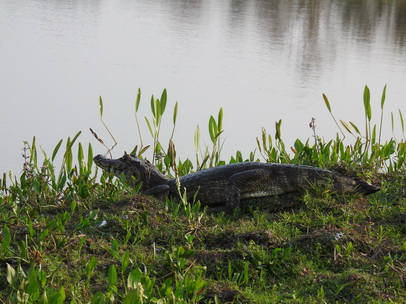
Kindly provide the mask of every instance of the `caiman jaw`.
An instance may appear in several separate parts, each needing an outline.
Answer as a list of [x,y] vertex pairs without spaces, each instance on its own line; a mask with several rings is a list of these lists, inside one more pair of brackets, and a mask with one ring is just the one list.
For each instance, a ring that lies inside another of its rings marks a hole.
[[375,186],[364,181],[357,181],[357,185],[355,189],[354,190],[355,193],[358,193],[363,195],[367,195],[372,194],[380,190],[380,187]]
[[105,170],[108,172],[112,171],[116,174],[120,175],[123,171],[125,168],[125,164],[122,162],[118,160],[112,159],[107,158],[101,155],[96,155],[93,159],[96,165]]

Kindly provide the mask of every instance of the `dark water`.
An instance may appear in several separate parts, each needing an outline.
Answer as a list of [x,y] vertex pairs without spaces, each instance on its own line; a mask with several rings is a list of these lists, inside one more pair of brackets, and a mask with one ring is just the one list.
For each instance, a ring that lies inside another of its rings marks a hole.
[[[380,96],[384,85],[388,84],[386,121],[388,126],[386,136],[391,137],[390,112],[400,109],[406,114],[406,1],[291,1],[287,0],[227,1],[167,1],[93,0],[87,1],[1,0],[0,5],[0,127],[0,173],[11,169],[19,173],[22,161],[21,154],[24,140],[30,140],[34,136],[49,154],[59,140],[83,131],[79,141],[91,142],[96,153],[104,153],[105,149],[92,137],[88,129],[92,128],[108,143],[109,138],[98,118],[98,96],[104,99],[104,119],[118,142],[113,155],[118,156],[139,142],[134,116],[134,102],[138,87],[144,92],[139,116],[150,115],[149,99],[152,94],[159,96],[165,87],[169,91],[168,115],[162,126],[162,142],[166,142],[172,129],[172,106],[179,100],[179,112],[174,141],[181,158],[194,157],[193,137],[196,125],[200,125],[203,141],[209,144],[207,126],[210,115],[216,115],[221,106],[224,111],[224,159],[239,149],[246,153],[256,148],[256,138],[264,127],[273,135],[275,121],[282,119],[282,135],[288,146],[296,137],[304,140],[312,135],[308,125],[312,117],[316,118],[318,134],[329,139],[338,131],[324,105],[321,94],[326,93],[338,118],[363,124],[362,95],[364,84],[371,88],[376,123],[378,121]],[[147,127],[143,124],[144,144],[151,143]]]

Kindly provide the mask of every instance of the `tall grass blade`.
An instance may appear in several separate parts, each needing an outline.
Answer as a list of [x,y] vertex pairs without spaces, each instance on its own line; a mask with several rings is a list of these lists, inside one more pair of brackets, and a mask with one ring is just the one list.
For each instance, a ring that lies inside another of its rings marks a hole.
[[196,127],[196,129],[194,135],[194,143],[196,154],[196,158],[197,164],[199,167],[198,152],[199,154],[200,144],[200,128],[198,124]]
[[348,125],[345,121],[341,120],[340,121],[341,123],[347,131],[348,132],[352,135],[355,136],[355,134],[354,134],[352,129],[351,129],[350,125]]
[[154,95],[153,96],[152,94],[151,99],[150,101],[151,111],[153,115],[153,117],[156,117],[156,115],[155,100]]
[[51,159],[53,162],[55,158],[63,141],[63,139],[61,139],[56,146],[53,151]]
[[343,136],[344,139],[345,137],[345,135],[341,128],[332,112],[332,110],[328,99],[326,95],[323,92],[322,96],[324,100],[326,107],[327,107],[330,114],[338,128]]
[[331,107],[328,99],[326,95],[323,93],[322,96],[324,100],[325,104],[328,109],[329,112],[332,113]]
[[277,122],[275,122],[275,128],[276,130],[275,135],[275,139],[277,140],[281,140],[281,127],[282,121],[281,119]]
[[79,141],[78,148],[78,163],[80,167],[81,167],[84,161],[84,154],[82,145]]
[[176,124],[178,109],[178,102],[176,102],[174,107],[173,122],[174,126]]
[[143,144],[141,132],[141,128],[140,127],[138,118],[137,113],[139,108],[141,97],[141,92],[140,87],[137,92],[137,95],[135,103],[135,116],[137,128],[141,146],[143,146]]
[[99,96],[99,114],[101,119],[103,115],[103,103],[102,98],[103,97]]
[[148,145],[144,147],[140,149],[140,150],[137,156],[139,157],[151,146],[149,145]]
[[146,122],[151,135],[152,136],[154,136],[154,133],[150,123],[147,117],[145,117]]
[[381,116],[380,120],[379,135],[378,141],[379,145],[381,143],[381,139],[383,124],[384,105],[385,104],[386,96],[386,91],[387,85],[385,85],[382,93],[381,100]]
[[176,124],[178,109],[178,102],[176,102],[174,107],[173,118],[173,127],[170,139],[172,140],[174,135]]
[[71,172],[72,168],[72,152],[70,142],[70,138],[68,138],[66,146],[66,150],[64,156],[64,160],[66,171],[67,173]]
[[141,97],[141,92],[140,88],[138,88],[137,95],[135,103],[135,113],[137,113],[139,108]]
[[383,110],[385,101],[386,99],[386,91],[387,85],[385,85],[382,93],[381,100],[381,110]]
[[373,145],[374,144],[376,143],[376,125],[373,126],[373,127],[371,140]]
[[158,127],[161,120],[162,113],[161,108],[161,104],[159,99],[156,99],[155,101],[155,105],[154,105],[156,113],[155,118],[155,126]]
[[355,130],[358,135],[361,135],[361,133],[358,128],[353,122],[349,122],[353,129]]
[[87,170],[90,175],[91,169],[92,171],[93,159],[93,151],[92,146],[89,142],[88,147],[88,152],[87,167],[88,165]]
[[404,140],[405,138],[405,125],[403,115],[400,109],[397,111],[399,111],[399,115],[401,124],[401,127]]
[[37,166],[37,155],[36,142],[36,138],[34,135],[30,149],[30,162],[33,166],[35,169]]

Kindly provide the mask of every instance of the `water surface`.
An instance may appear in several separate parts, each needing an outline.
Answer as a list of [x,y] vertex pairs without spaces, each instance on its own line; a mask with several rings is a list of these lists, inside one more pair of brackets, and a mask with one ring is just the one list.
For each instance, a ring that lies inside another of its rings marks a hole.
[[[0,173],[12,169],[19,173],[23,161],[21,154],[24,141],[35,137],[49,154],[59,140],[83,131],[80,140],[85,143],[91,142],[96,153],[105,153],[105,148],[96,142],[87,129],[92,128],[109,144],[110,140],[99,119],[98,100],[100,94],[104,101],[104,118],[118,142],[113,154],[116,158],[139,142],[134,116],[134,102],[138,88],[142,89],[143,97],[139,116],[150,115],[149,100],[152,94],[159,96],[165,87],[169,93],[168,114],[162,128],[162,141],[166,142],[172,129],[172,106],[179,100],[179,116],[174,140],[181,158],[194,157],[193,133],[199,124],[204,140],[208,144],[207,125],[210,115],[216,115],[221,106],[224,111],[224,158],[241,149],[245,154],[255,149],[262,126],[273,134],[275,121],[282,119],[282,135],[289,146],[296,137],[304,140],[313,134],[308,125],[312,117],[316,118],[318,134],[329,139],[338,131],[324,105],[321,94],[326,93],[337,117],[363,124],[362,92],[364,85],[370,86],[377,122],[380,97],[384,84],[388,85],[386,121],[389,129],[389,112],[399,109],[406,113],[406,89],[404,85],[406,73],[406,1],[291,1],[287,0],[225,1],[185,1],[95,0],[89,1],[1,0],[0,5],[0,138]],[[146,127],[143,123],[144,144],[151,143]],[[387,137],[393,136],[388,129]]]

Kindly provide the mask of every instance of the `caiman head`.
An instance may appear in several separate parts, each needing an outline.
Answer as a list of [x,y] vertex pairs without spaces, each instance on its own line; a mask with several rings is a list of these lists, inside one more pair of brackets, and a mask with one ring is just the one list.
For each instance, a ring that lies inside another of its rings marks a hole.
[[335,174],[333,177],[334,185],[334,189],[340,193],[355,193],[359,194],[366,195],[372,194],[380,190],[380,188],[358,178],[353,178],[339,174]]
[[97,166],[108,172],[111,172],[118,177],[124,175],[126,180],[129,184],[136,185],[142,183],[141,189],[144,190],[166,182],[169,179],[161,173],[157,168],[147,161],[125,153],[121,158],[115,159],[110,159],[100,155],[95,156],[93,160]]

